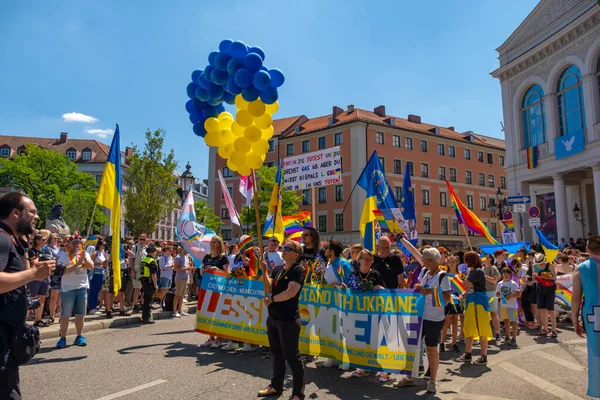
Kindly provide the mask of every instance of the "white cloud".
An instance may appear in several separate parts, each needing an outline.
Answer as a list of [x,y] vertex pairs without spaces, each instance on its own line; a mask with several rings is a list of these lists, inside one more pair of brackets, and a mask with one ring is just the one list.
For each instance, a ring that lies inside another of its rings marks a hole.
[[96,118],[80,113],[74,112],[70,112],[72,113],[66,113],[62,115],[62,117],[63,121],[68,122],[72,122],[93,123],[100,121]]
[[97,136],[100,138],[105,138],[109,135],[115,134],[113,129],[91,129],[89,128],[85,130],[86,133]]

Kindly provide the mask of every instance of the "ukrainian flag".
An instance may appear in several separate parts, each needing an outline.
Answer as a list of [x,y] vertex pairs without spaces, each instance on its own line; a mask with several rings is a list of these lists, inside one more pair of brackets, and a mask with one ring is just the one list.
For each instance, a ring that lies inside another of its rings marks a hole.
[[280,160],[278,166],[270,201],[268,207],[268,213],[263,232],[263,236],[271,237],[275,237],[282,243],[284,239],[284,227],[282,215],[282,201],[281,188],[283,185],[283,179],[281,162]]
[[103,174],[98,191],[98,195],[96,204],[111,210],[110,226],[112,234],[111,256],[113,272],[114,292],[116,296],[121,286],[120,259],[120,250],[121,218],[122,214],[121,205],[122,181],[121,175],[120,152],[120,139],[119,126],[117,124]]
[[546,258],[547,262],[552,263],[555,259],[559,252],[559,248],[548,240],[544,235],[542,231],[535,225],[535,229],[539,239],[540,244],[544,251]]

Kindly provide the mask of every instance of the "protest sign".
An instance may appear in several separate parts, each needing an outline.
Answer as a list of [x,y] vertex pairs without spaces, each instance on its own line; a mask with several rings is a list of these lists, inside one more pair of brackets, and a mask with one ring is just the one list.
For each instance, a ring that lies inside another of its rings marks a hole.
[[331,148],[319,150],[315,152],[306,153],[296,156],[286,158],[283,160],[284,176],[284,188],[287,190],[300,190],[329,185],[342,183],[340,149],[339,146]]

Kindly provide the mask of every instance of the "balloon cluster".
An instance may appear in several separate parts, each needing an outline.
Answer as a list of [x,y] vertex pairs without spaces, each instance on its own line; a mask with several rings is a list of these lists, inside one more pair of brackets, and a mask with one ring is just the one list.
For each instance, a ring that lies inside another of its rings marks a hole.
[[[270,69],[264,64],[265,56],[264,51],[259,47],[251,47],[242,42],[225,39],[219,44],[219,51],[212,51],[208,57],[209,64],[202,70],[194,70],[191,76],[192,80],[187,87],[187,94],[190,99],[185,105],[195,134],[203,138],[208,146],[218,147],[218,154],[226,160],[229,168],[243,175],[250,175],[250,169],[259,168],[263,163],[269,147],[268,141],[273,135],[272,116],[278,109],[278,89],[284,82],[284,74],[278,69]],[[224,110],[223,102],[236,106],[236,117]]]

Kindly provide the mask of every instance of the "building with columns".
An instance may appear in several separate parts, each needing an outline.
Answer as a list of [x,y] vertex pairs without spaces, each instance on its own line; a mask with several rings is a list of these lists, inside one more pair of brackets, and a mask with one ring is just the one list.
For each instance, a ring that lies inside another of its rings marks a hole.
[[[491,73],[501,84],[506,147],[506,169],[509,195],[529,195],[533,203],[540,208],[541,227],[548,238],[555,240],[584,237],[590,233],[598,233],[600,226],[600,7],[597,0],[542,0],[502,45],[498,49],[500,67]],[[537,238],[529,227],[528,215],[524,212],[522,235],[527,239],[537,242]],[[528,162],[528,153],[537,155],[537,167]]]

